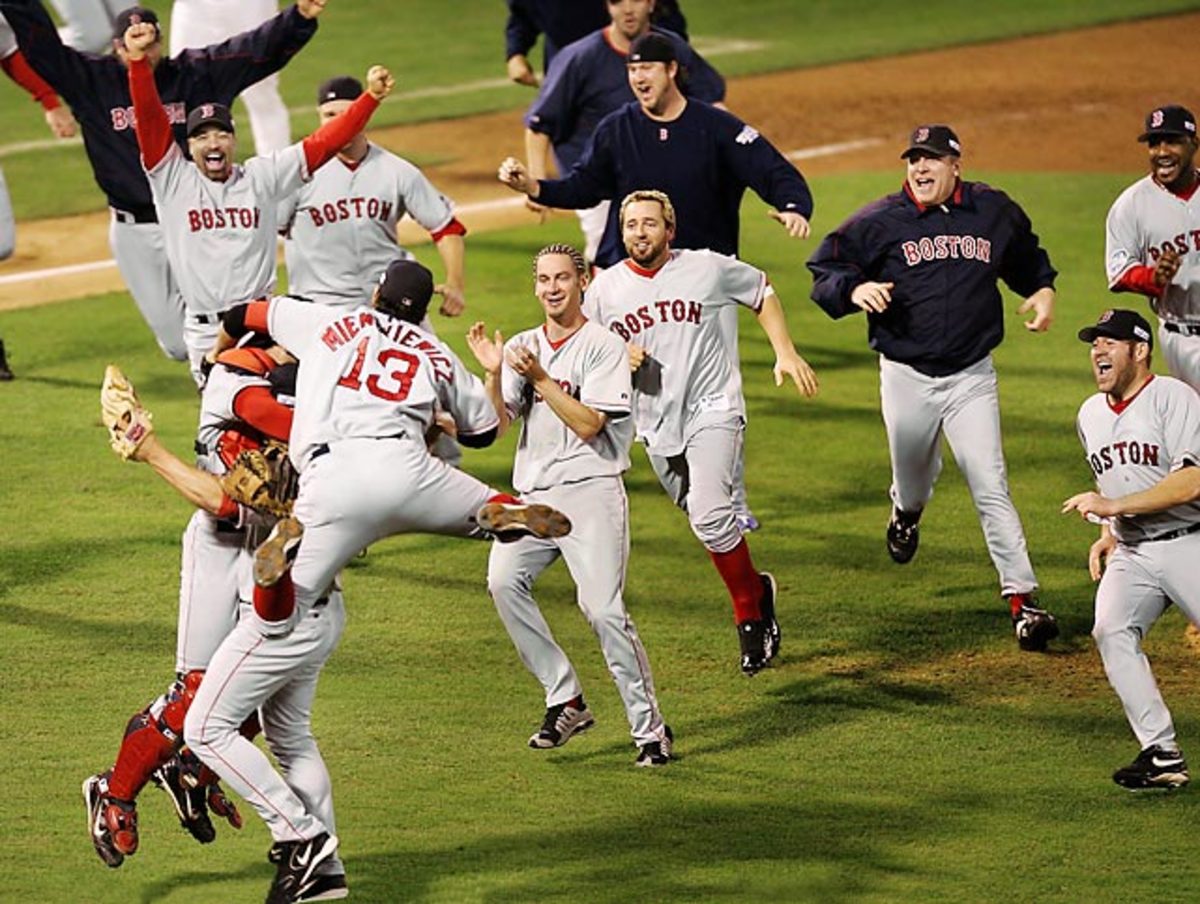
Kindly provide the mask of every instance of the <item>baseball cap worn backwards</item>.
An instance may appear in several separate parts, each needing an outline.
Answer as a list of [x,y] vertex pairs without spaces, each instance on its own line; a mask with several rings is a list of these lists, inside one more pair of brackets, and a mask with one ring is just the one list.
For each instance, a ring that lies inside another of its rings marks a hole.
[[918,126],[911,134],[908,148],[900,155],[902,159],[908,159],[917,152],[922,152],[935,155],[939,157],[950,156],[961,156],[961,144],[955,132],[948,125],[931,124]]
[[433,279],[431,271],[417,261],[400,259],[390,263],[380,281],[377,306],[386,312],[400,314],[411,315],[414,323],[423,317],[433,293]]
[[650,32],[633,41],[627,60],[628,63],[649,62],[659,62],[666,63],[677,62],[677,56],[674,44],[670,39],[660,34]]
[[189,112],[186,124],[186,133],[189,138],[197,131],[206,125],[215,125],[231,133],[235,132],[234,122],[229,108],[224,105],[216,103],[200,104]]
[[1078,333],[1078,338],[1086,343],[1090,343],[1100,336],[1126,341],[1145,342],[1153,348],[1153,334],[1150,324],[1137,312],[1126,309],[1109,309],[1103,313],[1095,325],[1083,328]]
[[133,6],[121,11],[116,17],[113,38],[118,39],[123,39],[125,33],[131,25],[141,23],[154,24],[158,28],[159,21],[157,15],[153,10],[138,6]]
[[317,94],[317,105],[336,100],[356,100],[363,92],[362,83],[357,79],[350,76],[337,76],[327,80],[319,86]]
[[1179,135],[1197,137],[1196,119],[1193,113],[1186,108],[1178,105],[1169,105],[1152,110],[1145,118],[1145,130],[1138,138],[1139,142],[1148,142],[1152,137],[1160,135],[1169,136]]

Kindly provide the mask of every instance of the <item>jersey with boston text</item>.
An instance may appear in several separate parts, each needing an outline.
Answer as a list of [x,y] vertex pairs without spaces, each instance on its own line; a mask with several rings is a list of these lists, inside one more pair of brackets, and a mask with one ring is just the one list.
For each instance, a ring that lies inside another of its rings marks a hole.
[[543,325],[520,333],[506,342],[506,349],[521,345],[531,349],[550,377],[579,402],[606,415],[605,427],[591,440],[584,441],[562,421],[526,379],[506,364],[502,367],[502,393],[509,417],[524,419],[517,446],[513,474],[513,487],[524,493],[601,476],[619,475],[630,467],[628,451],[634,432],[630,415],[632,390],[628,355],[623,340],[589,320],[581,328],[559,343],[549,341]]
[[344,439],[422,436],[432,422],[436,407],[450,413],[463,436],[484,433],[497,427],[498,418],[483,385],[439,339],[416,326],[366,306],[350,309],[329,307],[280,296],[270,301],[267,320],[269,334],[300,360],[297,377],[295,414],[290,441],[290,458],[301,469],[316,446]]
[[162,160],[147,173],[164,236],[168,260],[190,314],[217,314],[236,304],[270,295],[276,282],[277,207],[281,198],[295,191],[309,175],[302,144],[297,143],[273,154],[249,158],[244,165],[237,165],[224,183],[206,178],[173,142]]
[[728,320],[719,316],[722,310],[736,303],[760,311],[767,285],[766,273],[737,259],[709,251],[674,251],[660,268],[651,272],[627,260],[600,273],[586,292],[585,313],[623,340],[646,348],[647,357],[634,376],[634,410],[638,438],[654,455],[679,455],[692,431],[711,421],[727,418],[730,413],[745,417],[740,376],[728,350]]
[[[1186,384],[1168,376],[1152,376],[1149,382],[1131,399],[1121,406],[1113,406],[1105,393],[1097,393],[1084,402],[1078,414],[1077,428],[1086,457],[1102,496],[1115,498],[1150,489],[1173,471],[1189,466],[1200,466],[1200,397]],[[1193,502],[1151,514],[1114,517],[1111,527],[1114,536],[1122,542],[1135,543],[1153,539],[1200,522],[1200,502]]]
[[415,165],[371,143],[365,158],[351,166],[336,157],[320,168],[308,182],[279,205],[279,222],[284,234],[289,293],[327,304],[351,306],[369,303],[375,287],[392,260],[413,258],[409,252],[397,244],[397,223],[407,214],[432,234],[444,229],[453,219],[452,206]]

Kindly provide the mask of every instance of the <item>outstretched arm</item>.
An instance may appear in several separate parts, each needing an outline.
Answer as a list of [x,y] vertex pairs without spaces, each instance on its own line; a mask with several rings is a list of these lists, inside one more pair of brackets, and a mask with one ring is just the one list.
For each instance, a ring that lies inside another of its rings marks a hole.
[[157,27],[151,23],[136,23],[128,28],[124,38],[129,66],[128,73],[130,93],[138,126],[135,130],[144,168],[148,171],[152,170],[165,158],[173,143],[173,139],[168,116],[157,91],[152,68],[146,57],[146,49],[158,39]]
[[1075,495],[1063,502],[1061,512],[1076,511],[1086,519],[1090,516],[1105,518],[1150,514],[1163,511],[1176,506],[1200,500],[1200,466],[1188,466],[1172,472],[1149,489],[1115,498],[1107,497],[1093,491]]
[[813,370],[798,353],[789,334],[782,306],[772,287],[768,288],[757,316],[759,323],[771,344],[776,356],[774,368],[775,382],[777,386],[783,385],[785,375],[792,379],[800,393],[806,397],[813,397],[818,391],[818,380]]
[[378,65],[371,67],[367,75],[367,88],[346,110],[322,125],[319,129],[303,140],[303,145],[308,171],[312,173],[330,159],[356,135],[362,131],[380,103],[394,88],[395,80],[386,68]]
[[139,447],[132,459],[149,464],[157,474],[191,504],[218,517],[225,518],[236,517],[238,510],[237,504],[225,494],[220,481],[216,476],[185,463],[163,446],[156,435],[151,434]]

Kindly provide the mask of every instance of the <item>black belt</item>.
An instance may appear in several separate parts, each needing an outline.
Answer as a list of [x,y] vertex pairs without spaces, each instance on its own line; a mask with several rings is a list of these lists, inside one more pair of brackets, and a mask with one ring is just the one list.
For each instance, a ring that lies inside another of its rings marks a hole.
[[221,322],[222,317],[222,313],[216,313],[212,314],[197,314],[191,315],[192,320],[197,323],[204,324],[217,324]]
[[[307,459],[309,463],[322,456],[330,452],[330,447],[328,443],[322,443],[315,446]],[[392,435],[381,437],[377,437],[374,439],[383,440],[404,439],[407,435],[406,431],[401,431]]]
[[145,208],[138,208],[134,210],[125,210],[113,207],[111,209],[116,220],[123,223],[130,224],[146,224],[157,223],[158,220],[155,208],[152,206]]
[[1135,545],[1139,545],[1143,543],[1165,541],[1179,538],[1200,531],[1200,522],[1196,522],[1186,527],[1167,532],[1163,534],[1138,541]]
[[1188,323],[1173,321],[1164,321],[1163,326],[1169,332],[1190,336],[1200,336],[1200,324]]

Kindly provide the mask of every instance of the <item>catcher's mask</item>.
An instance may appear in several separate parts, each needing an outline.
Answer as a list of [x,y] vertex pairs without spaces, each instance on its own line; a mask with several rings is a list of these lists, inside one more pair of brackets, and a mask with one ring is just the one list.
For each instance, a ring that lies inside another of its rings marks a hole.
[[385,313],[416,325],[424,318],[433,293],[433,280],[431,272],[418,262],[411,260],[396,260],[390,264],[381,279],[375,295],[375,307]]

